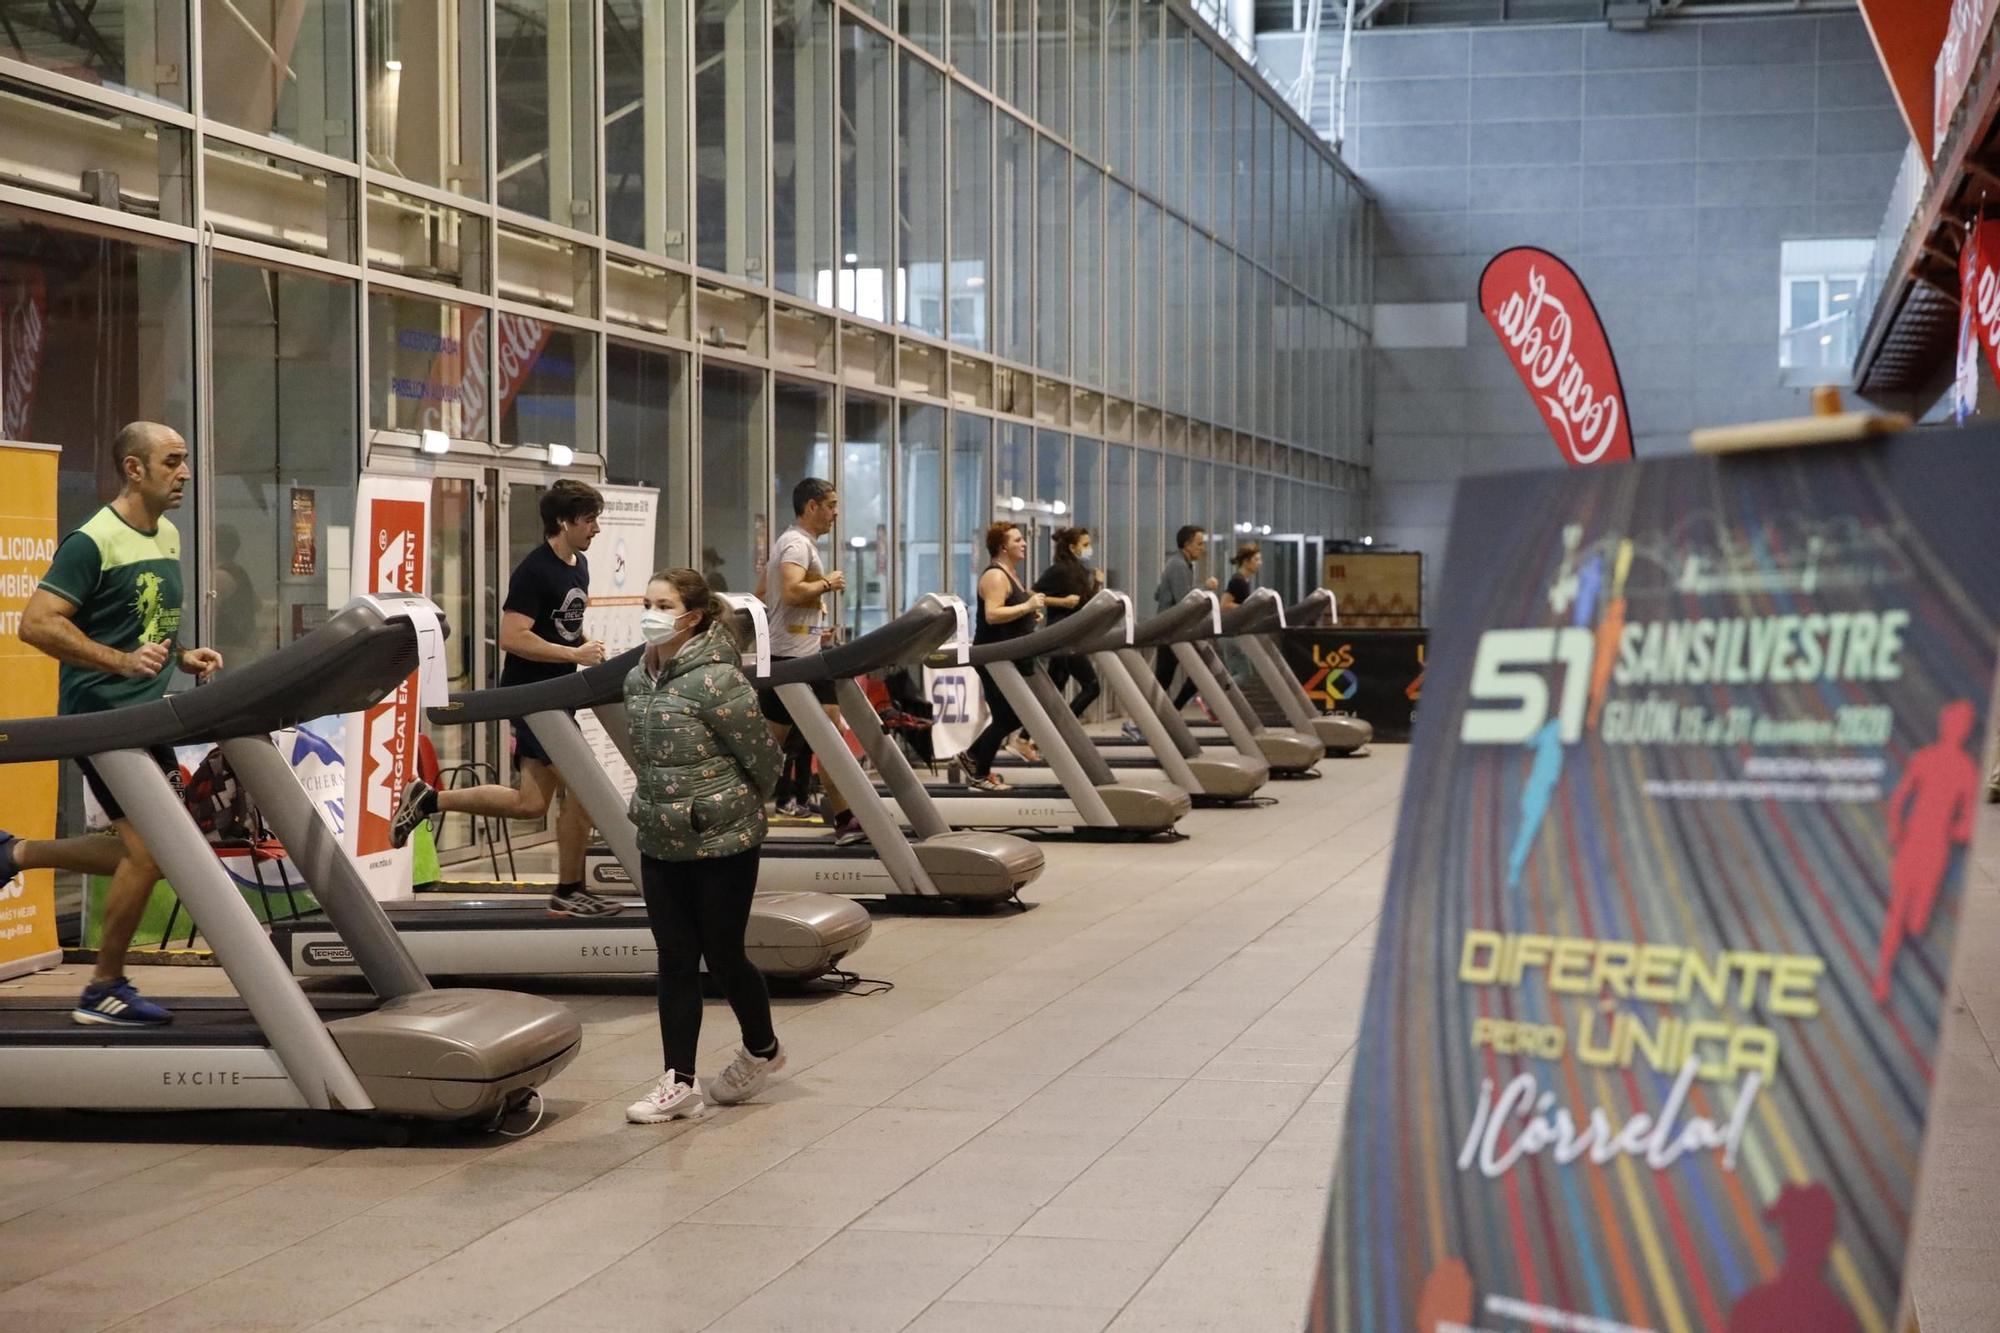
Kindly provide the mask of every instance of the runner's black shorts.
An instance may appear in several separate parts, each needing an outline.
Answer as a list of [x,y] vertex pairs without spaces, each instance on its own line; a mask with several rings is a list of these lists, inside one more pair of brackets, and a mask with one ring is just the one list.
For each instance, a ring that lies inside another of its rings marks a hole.
[[[107,817],[114,822],[126,818],[125,812],[106,783],[88,758],[78,757],[76,761],[87,787]],[[174,751],[167,747],[149,747],[147,752],[157,764],[178,798],[185,797],[185,781]]]
[[[511,724],[514,736],[514,754],[516,765],[527,760],[536,760],[554,767],[554,762],[525,719],[516,719]],[[573,719],[575,715],[573,711],[566,714]]]
[[[794,718],[775,689],[761,689],[757,691],[760,708],[769,722],[777,725],[789,727],[794,725]],[[814,697],[821,704],[834,704],[837,700],[834,683],[830,680],[820,680],[809,683]],[[797,657],[781,657],[773,656],[772,663],[795,660]]]

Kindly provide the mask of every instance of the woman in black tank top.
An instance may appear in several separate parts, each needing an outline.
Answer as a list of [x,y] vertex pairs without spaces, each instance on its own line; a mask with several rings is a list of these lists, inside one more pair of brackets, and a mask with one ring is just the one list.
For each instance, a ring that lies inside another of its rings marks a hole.
[[[992,562],[982,574],[978,586],[975,643],[989,643],[1012,639],[1033,632],[1043,612],[1045,597],[1026,588],[1017,573],[1026,552],[1026,543],[1018,526],[998,521],[988,528],[986,543]],[[997,790],[1007,785],[991,773],[992,762],[1008,735],[1020,728],[1021,722],[986,668],[977,668],[991,721],[964,755],[969,781],[976,786]]]

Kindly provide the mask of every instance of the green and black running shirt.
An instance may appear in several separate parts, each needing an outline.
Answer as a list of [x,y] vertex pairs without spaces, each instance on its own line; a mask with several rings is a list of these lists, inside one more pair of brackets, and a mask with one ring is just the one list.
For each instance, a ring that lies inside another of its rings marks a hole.
[[176,660],[182,617],[183,587],[178,530],[163,516],[151,534],[135,528],[108,505],[61,541],[40,587],[75,605],[74,623],[92,641],[123,653],[150,643],[166,643],[169,651],[167,666],[150,679],[136,679],[62,664],[60,675],[59,712],[64,715],[92,713],[151,701],[165,696]]

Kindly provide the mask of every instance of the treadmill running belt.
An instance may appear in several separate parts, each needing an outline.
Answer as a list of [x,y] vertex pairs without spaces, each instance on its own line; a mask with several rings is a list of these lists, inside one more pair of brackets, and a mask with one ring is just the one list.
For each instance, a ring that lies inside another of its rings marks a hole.
[[[174,1021],[165,1025],[129,1028],[76,1024],[70,1017],[75,998],[51,995],[0,998],[0,1046],[97,1046],[120,1045],[206,1046],[264,1046],[269,1044],[240,999],[234,996],[153,997],[174,1012]],[[312,993],[307,996],[324,1020],[328,1021],[376,1009],[381,1002],[372,995],[347,993]]]

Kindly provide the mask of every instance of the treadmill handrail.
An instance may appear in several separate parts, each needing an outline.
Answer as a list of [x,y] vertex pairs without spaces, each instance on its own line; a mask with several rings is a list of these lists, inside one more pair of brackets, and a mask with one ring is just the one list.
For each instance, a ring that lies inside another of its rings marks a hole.
[[398,602],[424,600],[400,594],[380,594],[350,602],[320,627],[256,661],[220,672],[209,685],[142,704],[97,713],[0,720],[0,763],[34,762],[86,756],[106,751],[199,744],[269,733],[325,716],[367,711],[418,669],[420,653],[416,626],[407,617],[393,614]]
[[[972,646],[969,655],[970,665],[985,665],[1000,661],[1020,661],[1062,651],[1080,640],[1118,627],[1118,635],[1122,640],[1125,609],[1120,597],[1101,588],[1089,601],[1061,621],[1016,637]],[[926,664],[936,669],[959,665],[956,652],[935,652],[926,659]]]
[[1288,626],[1289,618],[1275,590],[1267,588],[1260,588],[1252,591],[1247,599],[1236,607],[1222,613],[1224,637],[1233,637],[1241,635],[1276,632]]
[[959,618],[949,605],[934,594],[926,594],[899,616],[879,628],[848,642],[825,647],[817,654],[774,662],[768,676],[750,675],[753,682],[761,687],[856,678],[876,670],[920,661],[954,636]]
[[1285,615],[1287,626],[1293,628],[1319,627],[1338,623],[1336,602],[1331,591],[1325,588],[1317,588],[1300,602],[1286,609]]
[[454,693],[447,705],[428,710],[429,721],[437,725],[462,725],[523,718],[536,713],[552,711],[581,711],[623,698],[625,680],[647,651],[643,644],[589,668],[531,683]]
[[1086,652],[1113,651],[1120,648],[1153,648],[1177,642],[1195,642],[1213,637],[1213,603],[1198,589],[1171,608],[1139,623],[1128,644],[1122,633],[1098,639],[1087,645]]

